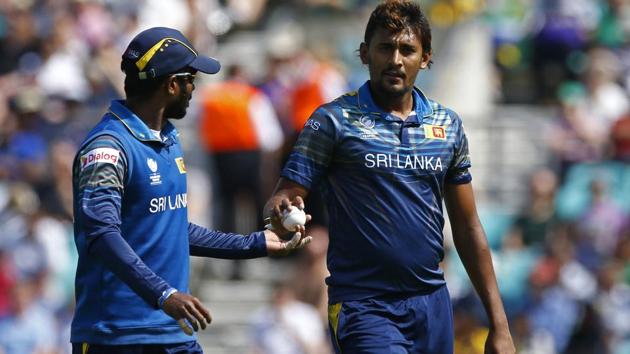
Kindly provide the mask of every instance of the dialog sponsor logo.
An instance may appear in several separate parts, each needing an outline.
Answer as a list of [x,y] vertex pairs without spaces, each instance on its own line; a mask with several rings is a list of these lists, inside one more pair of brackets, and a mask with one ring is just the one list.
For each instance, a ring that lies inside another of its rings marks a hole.
[[81,170],[92,165],[99,163],[108,163],[116,165],[118,161],[120,154],[118,150],[111,148],[97,148],[89,151],[80,157],[80,162]]

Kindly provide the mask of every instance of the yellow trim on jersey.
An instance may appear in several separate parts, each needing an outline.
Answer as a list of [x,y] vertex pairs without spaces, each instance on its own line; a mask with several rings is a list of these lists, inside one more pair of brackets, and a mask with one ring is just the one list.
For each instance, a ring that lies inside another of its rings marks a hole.
[[341,349],[339,345],[337,333],[338,333],[339,318],[340,310],[341,312],[342,303],[337,303],[328,306],[328,319],[333,332],[332,334],[339,350],[341,350]]
[[175,41],[182,45],[192,52],[197,57],[197,53],[192,48],[183,42],[174,38],[168,37],[161,40],[153,46],[135,63],[139,70],[142,71],[153,57],[167,40],[170,41],[170,40]]
[[87,354],[89,349],[89,344],[87,343],[82,343],[82,354]]

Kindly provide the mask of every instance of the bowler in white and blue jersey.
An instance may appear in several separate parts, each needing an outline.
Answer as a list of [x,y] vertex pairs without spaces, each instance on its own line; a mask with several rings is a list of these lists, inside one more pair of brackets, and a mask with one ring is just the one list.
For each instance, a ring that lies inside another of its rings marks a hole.
[[487,242],[477,214],[472,190],[468,144],[461,119],[455,112],[427,98],[414,84],[417,74],[431,64],[431,34],[428,22],[418,5],[408,1],[386,1],[375,9],[371,15],[360,51],[361,61],[369,67],[370,79],[358,91],[349,93],[319,107],[308,120],[283,169],[276,191],[265,207],[265,214],[275,229],[283,231],[278,221],[282,211],[292,204],[302,205],[307,193],[322,192],[328,208],[330,241],[327,259],[330,275],[327,279],[329,299],[329,323],[336,353],[400,353],[453,354],[452,308],[440,263],[444,257],[443,240],[444,217],[442,203],[446,202],[456,247],[487,312],[490,326],[485,353],[515,353],[497,286]]

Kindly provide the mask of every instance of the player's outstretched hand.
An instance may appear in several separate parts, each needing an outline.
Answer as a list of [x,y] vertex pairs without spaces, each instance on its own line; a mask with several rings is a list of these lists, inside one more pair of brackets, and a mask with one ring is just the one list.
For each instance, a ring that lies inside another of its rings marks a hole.
[[[285,238],[286,235],[290,235],[293,231],[287,229],[283,226],[282,221],[284,214],[290,210],[292,206],[294,206],[303,211],[305,206],[302,197],[296,196],[292,201],[287,198],[284,198],[273,201],[277,203],[272,205],[271,216],[265,219],[266,224],[265,228],[272,231],[281,238]],[[306,214],[306,223],[308,223],[312,218],[310,214]],[[304,231],[296,230],[304,236]]]
[[267,249],[267,254],[275,256],[283,256],[288,254],[297,249],[299,249],[311,242],[312,238],[311,236],[305,236],[305,230],[303,225],[299,225],[297,230],[289,240],[285,240],[279,236],[274,232],[270,230],[264,230]]
[[165,300],[162,306],[162,310],[170,316],[178,321],[179,325],[186,334],[191,335],[200,329],[205,329],[212,319],[209,312],[197,298],[188,294],[179,292],[175,292]]

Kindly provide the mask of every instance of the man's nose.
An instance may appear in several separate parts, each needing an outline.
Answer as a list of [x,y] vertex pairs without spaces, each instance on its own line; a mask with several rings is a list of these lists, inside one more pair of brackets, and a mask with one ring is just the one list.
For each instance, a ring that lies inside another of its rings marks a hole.
[[397,66],[401,66],[402,64],[402,56],[399,50],[398,49],[394,49],[391,58],[391,63]]

